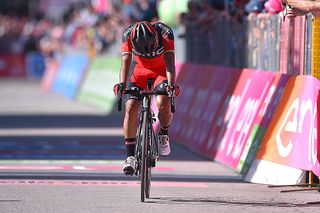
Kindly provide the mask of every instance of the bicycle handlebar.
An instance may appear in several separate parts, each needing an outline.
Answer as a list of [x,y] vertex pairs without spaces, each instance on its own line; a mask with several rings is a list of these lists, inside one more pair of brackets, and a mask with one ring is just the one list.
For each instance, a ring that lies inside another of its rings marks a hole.
[[154,91],[141,90],[143,91],[137,90],[125,90],[124,94],[140,95],[144,96],[153,95],[168,95],[168,93],[163,91],[158,91],[152,90]]
[[[168,96],[168,93],[163,91],[157,91],[155,90],[151,91],[141,90],[143,91],[137,90],[126,90],[125,89],[124,94],[139,95],[145,96],[158,95],[164,95]],[[118,111],[121,111],[122,101],[122,96],[119,92],[117,96]],[[171,112],[174,113],[175,111],[174,97],[172,94],[170,98]],[[173,92],[170,93],[173,94]]]

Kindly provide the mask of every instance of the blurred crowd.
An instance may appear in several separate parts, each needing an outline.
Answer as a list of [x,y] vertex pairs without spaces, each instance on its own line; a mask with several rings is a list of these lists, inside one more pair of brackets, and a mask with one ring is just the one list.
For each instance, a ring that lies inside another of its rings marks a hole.
[[[155,21],[159,19],[158,8],[162,0],[109,0],[109,7],[108,11],[100,11],[89,2],[80,2],[71,4],[69,8],[65,11],[61,20],[51,20],[44,15],[39,14],[31,19],[27,17],[9,15],[0,13],[0,54],[18,54],[33,51],[40,51],[47,56],[53,56],[64,51],[76,49],[80,51],[85,51],[92,57],[107,51],[111,45],[120,40],[123,29],[133,22],[141,20]],[[177,15],[176,22],[181,25],[192,24],[198,24],[202,26],[207,27],[223,18],[230,18],[235,19],[240,22],[245,18],[253,14],[256,15],[260,13],[271,14],[279,13],[282,9],[282,4],[279,0],[191,0],[187,1],[187,11],[181,13]]]
[[281,12],[284,9],[280,0],[231,0],[227,1],[221,0],[207,0],[203,1],[199,0],[189,0],[188,3],[188,13],[182,13],[180,17],[180,22],[183,24],[194,24],[206,26],[219,21],[222,18],[227,18],[234,19],[240,22],[249,17],[256,16],[268,16],[276,14]]
[[92,56],[107,51],[110,45],[120,38],[124,28],[134,21],[143,20],[147,20],[151,21],[157,19],[156,0],[144,0],[130,1],[111,1],[108,11],[99,11],[89,2],[79,2],[71,4],[59,21],[49,19],[45,16],[40,14],[36,17],[32,19],[18,15],[17,16],[0,13],[0,54],[16,54],[34,51],[41,51],[44,55],[51,56],[55,54],[66,50],[66,46],[72,50],[76,49],[80,51],[88,51],[88,54]]

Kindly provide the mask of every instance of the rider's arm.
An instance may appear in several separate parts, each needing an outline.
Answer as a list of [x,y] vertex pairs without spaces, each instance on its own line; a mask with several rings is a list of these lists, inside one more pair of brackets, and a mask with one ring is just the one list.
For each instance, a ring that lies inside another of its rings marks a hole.
[[164,56],[165,58],[166,69],[166,73],[169,85],[175,84],[175,56],[174,52],[169,51],[171,52],[166,52]]
[[124,32],[122,36],[122,48],[121,46],[122,51],[121,62],[121,66],[119,74],[119,83],[124,83],[126,82],[128,77],[131,64],[132,60],[132,46],[131,41],[129,37],[131,31],[129,30],[132,28],[128,27]]
[[122,54],[121,61],[121,66],[119,76],[119,83],[123,83],[126,82],[129,74],[130,67],[132,60],[132,55],[128,53],[124,53],[126,54]]
[[174,35],[172,29],[166,25],[162,23],[161,22],[162,32],[162,36],[164,45],[164,49],[165,53],[164,54],[166,69],[166,73],[169,85],[175,84],[175,76],[176,78],[175,69],[175,57],[174,48],[175,50],[174,43]]

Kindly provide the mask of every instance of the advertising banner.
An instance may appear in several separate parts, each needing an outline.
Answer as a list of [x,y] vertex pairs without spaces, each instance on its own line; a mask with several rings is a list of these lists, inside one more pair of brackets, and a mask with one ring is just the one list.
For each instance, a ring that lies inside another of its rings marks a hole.
[[45,60],[43,56],[40,53],[36,52],[31,52],[26,55],[26,69],[28,77],[41,79],[40,78],[43,76],[45,69]]
[[88,65],[89,60],[87,56],[78,54],[76,55],[71,55],[65,56],[65,57],[61,62],[58,68],[58,70],[53,83],[53,91],[57,92],[68,98],[73,99],[76,97],[77,91],[82,79]]
[[234,87],[234,82],[236,82],[240,74],[240,69],[201,65],[183,64],[177,82],[180,86],[182,91],[180,96],[176,100],[177,111],[174,115],[173,123],[170,132],[176,140],[185,144],[201,154],[212,158],[212,153],[206,149],[207,145],[207,137],[210,133],[212,124],[216,118],[218,112],[225,98],[227,93],[231,93]]
[[271,86],[265,98],[262,103],[257,115],[253,122],[252,129],[249,135],[250,135],[240,159],[239,163],[237,167],[237,171],[242,175],[246,174],[257,153],[263,139],[265,133],[269,125],[274,114],[275,110],[279,103],[282,97],[285,88],[289,79],[288,75],[278,73],[274,73],[275,76]]
[[214,147],[215,159],[229,166],[234,169],[236,169],[250,133],[253,122],[268,92],[274,78],[273,74],[269,72],[263,72],[256,70],[248,69],[244,69],[233,93],[229,100],[226,112],[223,119],[223,124],[218,136],[217,142]]
[[[211,133],[215,134],[216,130],[219,130],[219,127],[214,129],[212,128],[217,122],[220,123],[221,114],[222,115],[225,113],[224,108],[225,103],[233,92],[233,91],[241,73],[241,69],[232,68],[216,67],[208,67],[208,72],[207,77],[210,72],[212,78],[204,77],[200,84],[203,89],[203,94],[202,94],[204,101],[202,102],[196,101],[198,105],[195,105],[194,109],[197,114],[191,113],[198,116],[193,118],[197,120],[192,128],[194,129],[190,137],[196,143],[198,148],[202,154],[208,157],[213,159],[214,157],[212,149],[207,147],[212,147],[213,140],[209,140]],[[197,92],[201,95],[200,91]]]
[[109,58],[100,56],[94,59],[91,63],[85,79],[84,80],[79,92],[77,99],[81,102],[87,103],[99,108],[107,112],[107,113],[111,113],[115,103],[115,97],[113,93],[113,86],[118,82],[118,78],[120,67],[120,58]]
[[[279,184],[291,184],[279,173],[274,173],[284,167],[295,168],[294,174],[289,174],[285,175],[295,178],[295,182],[299,182],[303,174],[303,170],[311,171],[318,176],[320,175],[320,169],[319,162],[317,158],[317,100],[318,90],[320,86],[320,82],[316,79],[310,76],[298,76],[296,77],[291,77],[284,92],[283,96],[275,112],[271,122],[267,130],[261,146],[255,160],[254,164],[250,169],[246,178],[253,182],[264,182],[272,179]],[[268,173],[258,171],[263,171],[268,168]]]
[[192,107],[193,100],[195,96],[195,93],[199,84],[200,79],[202,75],[203,67],[199,65],[183,64],[181,69],[177,82],[181,89],[183,91],[175,101],[176,109],[177,109],[174,115],[172,124],[170,130],[172,137],[178,141],[184,143],[193,143],[189,140],[186,140],[186,136],[184,134],[187,132],[188,124],[191,120],[189,112]]
[[0,77],[25,77],[26,75],[26,65],[25,56],[23,55],[0,55]]

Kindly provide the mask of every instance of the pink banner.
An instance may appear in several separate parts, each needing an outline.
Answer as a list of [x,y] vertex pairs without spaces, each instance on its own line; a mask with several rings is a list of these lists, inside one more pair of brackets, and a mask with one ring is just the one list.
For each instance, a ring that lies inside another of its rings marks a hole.
[[182,92],[179,97],[175,99],[176,109],[170,131],[173,137],[178,141],[184,143],[188,142],[182,132],[185,132],[187,123],[183,123],[190,120],[188,112],[192,106],[192,101],[197,87],[198,79],[202,76],[194,73],[198,73],[203,71],[201,66],[183,64],[181,69],[177,82],[180,87]]
[[256,159],[267,161],[295,168],[309,171],[313,171],[316,175],[320,176],[320,169],[317,157],[317,101],[318,89],[320,86],[320,81],[310,76],[299,76],[297,77],[292,77],[289,81],[281,101],[274,115],[258,153]]
[[[177,110],[170,131],[174,140],[182,143],[200,154],[221,162],[239,171],[246,171],[257,153],[256,159],[276,163],[294,168],[306,170],[312,170],[315,174],[320,175],[319,163],[317,157],[317,140],[316,136],[317,124],[316,112],[317,106],[317,96],[320,83],[317,79],[309,76],[300,76],[296,77],[249,69],[234,69],[211,66],[185,64],[181,66],[181,71],[177,81],[183,91],[176,101]],[[249,149],[252,144],[261,148],[257,154],[258,149]],[[252,143],[253,137],[256,141]]]
[[[191,137],[193,141],[197,141],[200,147],[198,147],[202,154],[203,154],[212,159],[214,156],[211,149],[208,149],[208,137],[212,131],[212,127],[219,117],[222,109],[225,103],[233,92],[235,88],[236,83],[241,75],[241,69],[220,67],[211,67],[210,70],[214,73],[210,82],[211,84],[207,84],[208,90],[205,96],[205,101],[202,109],[201,110],[201,116],[197,119],[199,120],[198,124],[193,128],[197,128],[197,130]],[[206,81],[202,82],[202,86],[205,87]]]
[[263,139],[265,133],[270,123],[276,109],[283,95],[286,86],[290,76],[285,74],[275,73],[273,82],[269,89],[267,94],[263,101],[257,114],[255,119],[254,119],[250,133],[250,137],[247,140],[247,142],[241,156],[240,161],[237,167],[237,170],[240,174],[245,175],[249,169],[257,153]]
[[251,130],[253,121],[259,110],[266,96],[274,78],[274,74],[270,72],[264,72],[248,69],[244,69],[235,89],[231,97],[230,97],[226,113],[223,118],[223,123],[217,139],[218,143],[215,144],[214,151],[216,154],[215,159],[230,166],[235,169],[237,166]]
[[274,77],[274,79],[266,97],[263,102],[257,118],[254,123],[257,124],[261,123],[259,124],[266,129],[269,125],[276,109],[283,95],[286,86],[290,78],[290,76],[288,75],[276,73]]
[[219,67],[200,65],[194,65],[188,64],[182,66],[182,69],[178,79],[178,83],[183,91],[176,101],[177,110],[174,116],[172,127],[170,130],[174,139],[185,144],[189,147],[192,147],[196,151],[208,157],[212,157],[212,153],[208,152],[204,152],[207,142],[206,137],[209,133],[211,124],[215,118],[220,106],[224,99],[228,90],[232,91],[234,83],[240,73],[239,69],[234,69]]

